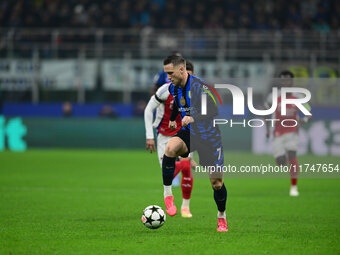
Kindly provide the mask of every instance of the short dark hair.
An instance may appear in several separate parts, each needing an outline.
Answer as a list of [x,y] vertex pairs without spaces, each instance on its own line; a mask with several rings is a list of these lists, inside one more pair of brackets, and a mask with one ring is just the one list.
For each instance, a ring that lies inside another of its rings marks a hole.
[[183,64],[185,67],[186,63],[185,59],[181,56],[173,55],[171,55],[169,56],[168,57],[164,59],[163,63],[164,65],[173,64],[175,66],[180,65],[178,64]]
[[192,62],[187,60],[186,63],[186,69],[187,71],[191,71],[194,72],[194,66]]
[[284,76],[290,76],[290,78],[294,78],[294,75],[291,71],[285,70],[283,71],[279,74],[279,77]]

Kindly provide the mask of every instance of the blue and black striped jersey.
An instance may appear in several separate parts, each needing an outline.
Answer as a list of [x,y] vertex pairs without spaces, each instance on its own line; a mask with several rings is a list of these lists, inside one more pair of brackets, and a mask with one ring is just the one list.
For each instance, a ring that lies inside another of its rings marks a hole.
[[[186,84],[184,88],[170,84],[169,89],[170,94],[174,97],[174,106],[173,110],[175,114],[171,115],[176,117],[178,112],[181,116],[182,120],[184,116],[190,116],[194,118],[194,122],[190,124],[186,128],[190,130],[190,135],[199,135],[201,138],[206,139],[211,136],[219,135],[219,131],[217,127],[213,127],[213,119],[218,113],[217,107],[214,101],[211,96],[212,94],[208,86],[199,78],[195,76],[188,74],[188,79]],[[207,114],[202,116],[201,111],[201,100],[202,94],[210,94],[207,97]]]

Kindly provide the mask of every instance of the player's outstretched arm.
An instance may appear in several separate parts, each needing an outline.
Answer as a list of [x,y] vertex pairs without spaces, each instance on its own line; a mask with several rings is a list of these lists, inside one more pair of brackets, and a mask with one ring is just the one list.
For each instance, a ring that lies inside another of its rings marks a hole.
[[312,117],[313,116],[306,116],[304,117],[299,119],[299,126],[303,126],[305,124],[309,122]]
[[155,152],[156,150],[155,143],[154,139],[146,139],[146,150],[149,151],[151,152],[149,153]]
[[[308,123],[312,117],[313,116],[304,116],[304,117],[299,119],[299,125],[302,126],[306,123]],[[305,108],[309,111],[311,111],[311,108],[309,104],[307,103],[303,105],[305,106]]]
[[155,152],[155,146],[153,129],[152,125],[153,121],[153,113],[156,108],[160,105],[160,102],[155,99],[155,96],[152,96],[149,101],[144,111],[144,118],[146,133],[146,150],[149,150],[151,154],[154,150]]
[[173,110],[172,110],[169,123],[169,127],[171,130],[175,130],[177,127],[176,119],[179,113],[178,108],[176,105],[176,102],[174,102],[173,106]]

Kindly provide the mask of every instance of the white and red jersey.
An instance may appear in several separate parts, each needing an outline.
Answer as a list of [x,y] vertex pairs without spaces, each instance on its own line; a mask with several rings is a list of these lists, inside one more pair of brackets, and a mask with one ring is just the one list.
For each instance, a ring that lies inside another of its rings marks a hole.
[[[163,84],[150,99],[145,109],[144,115],[146,134],[146,139],[153,139],[154,137],[153,131],[152,127],[157,128],[158,132],[166,136],[172,136],[180,130],[181,126],[181,119],[178,115],[176,119],[177,125],[177,130],[172,130],[168,127],[173,106],[174,100],[170,94],[168,89],[171,82]],[[153,118],[153,113],[155,109],[157,109],[155,121],[152,124]]]
[[[287,104],[286,107],[286,115],[282,115],[281,112],[281,96],[279,96],[277,100],[277,106],[276,110],[273,114],[273,119],[275,119],[274,134],[273,132],[274,137],[282,136],[284,134],[292,132],[298,132],[298,125],[295,125],[295,123],[298,123],[299,118],[298,113],[298,109],[296,105],[292,104]],[[266,106],[270,106],[272,102],[272,94],[270,94],[267,100],[266,105]],[[286,98],[289,99],[296,99],[299,97],[296,95],[291,94]],[[282,121],[284,121],[283,123],[285,126],[282,125]],[[295,127],[290,127],[290,126],[294,126]]]

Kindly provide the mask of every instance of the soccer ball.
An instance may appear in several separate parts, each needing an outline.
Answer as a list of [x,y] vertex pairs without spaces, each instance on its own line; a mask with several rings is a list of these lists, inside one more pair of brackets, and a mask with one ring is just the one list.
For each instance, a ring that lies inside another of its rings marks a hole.
[[147,227],[151,229],[156,229],[160,227],[164,224],[166,219],[166,215],[161,207],[160,207],[156,205],[150,205],[144,209],[142,216],[142,223]]

